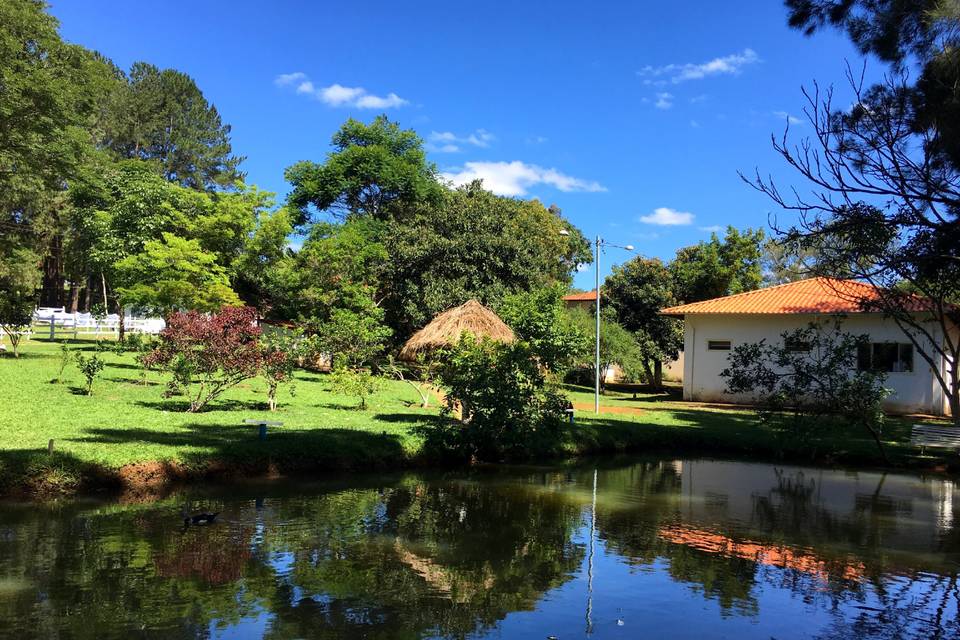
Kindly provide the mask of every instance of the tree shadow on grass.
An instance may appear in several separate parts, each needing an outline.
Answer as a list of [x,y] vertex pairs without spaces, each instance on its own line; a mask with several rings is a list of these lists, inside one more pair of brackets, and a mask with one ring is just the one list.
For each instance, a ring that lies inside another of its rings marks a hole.
[[[263,411],[269,409],[266,401],[226,399],[221,399],[213,402],[204,407],[199,413],[206,413],[216,411]],[[189,413],[190,401],[184,397],[156,400],[137,400],[134,404],[142,407],[161,410],[170,412]]]
[[209,469],[211,464],[228,464],[223,472],[288,472],[333,469],[354,469],[398,467],[406,456],[399,436],[345,428],[287,429],[283,427],[269,427],[266,440],[260,440],[256,425],[190,423],[176,429],[160,430],[137,427],[125,428],[88,428],[84,435],[71,439],[78,442],[95,443],[105,446],[134,443],[146,443],[178,448],[177,456],[188,469]]

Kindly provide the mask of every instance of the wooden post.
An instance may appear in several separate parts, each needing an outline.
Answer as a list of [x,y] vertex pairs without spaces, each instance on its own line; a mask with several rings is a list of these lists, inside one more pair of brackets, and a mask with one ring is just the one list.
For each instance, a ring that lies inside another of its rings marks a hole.
[[52,454],[54,450],[54,439],[50,439],[48,443],[48,454]]
[[51,342],[55,340],[55,319],[52,311],[51,313],[50,320],[49,334],[49,338]]
[[259,439],[262,441],[266,440],[267,434],[267,423],[259,423]]

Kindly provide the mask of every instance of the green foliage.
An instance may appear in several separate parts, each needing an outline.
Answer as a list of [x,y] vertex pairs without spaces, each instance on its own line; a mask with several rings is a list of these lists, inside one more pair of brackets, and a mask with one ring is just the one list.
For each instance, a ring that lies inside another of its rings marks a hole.
[[[24,331],[28,330],[32,320],[32,315],[36,300],[32,286],[35,281],[35,271],[29,270],[33,265],[29,263],[25,265],[11,262],[5,264],[0,261],[0,330],[10,342],[12,352],[15,357],[19,357],[19,345]],[[14,249],[13,253],[22,256],[27,252]]]
[[330,388],[332,392],[339,394],[357,398],[359,409],[367,409],[367,398],[375,394],[381,386],[380,379],[376,377],[368,370],[352,369],[345,366],[336,366],[329,375]]
[[65,369],[70,363],[73,358],[73,351],[71,350],[67,341],[60,342],[59,355],[59,368],[56,376],[51,382],[58,384],[62,384]]
[[313,226],[302,248],[295,257],[281,268],[287,272],[278,276],[285,290],[285,299],[277,308],[286,317],[294,317],[313,324],[324,324],[330,320],[334,310],[347,310],[358,315],[382,319],[382,312],[377,308],[378,294],[381,284],[381,276],[389,259],[388,255],[380,240],[383,224],[371,219],[353,218],[341,224],[319,223]]
[[[497,196],[483,189],[479,181],[446,193],[438,206],[420,208],[407,219],[391,222],[384,238],[389,257],[388,272],[384,277],[384,294],[382,304],[386,312],[386,321],[400,338],[408,336],[442,311],[473,299],[495,308],[505,296],[559,283],[569,284],[575,264],[591,260],[589,246],[582,234],[561,216],[556,208],[546,209],[537,200],[525,201]],[[560,235],[565,229],[570,235]]]
[[411,207],[436,201],[443,189],[436,179],[436,168],[427,162],[422,140],[411,130],[404,130],[384,116],[378,116],[368,125],[353,119],[345,122],[331,140],[334,149],[323,164],[303,161],[288,168],[284,176],[293,188],[288,202],[300,212],[295,224],[299,226],[310,220],[310,206],[320,211],[330,211],[344,217],[350,214],[364,214],[384,221]]
[[315,328],[318,343],[323,351],[330,354],[334,366],[343,366],[353,368],[369,364],[383,351],[385,343],[391,334],[390,329],[381,323],[376,313],[359,313],[346,309],[334,309],[328,321]]
[[215,311],[225,306],[236,306],[242,303],[231,287],[226,270],[218,264],[216,256],[202,249],[198,241],[182,239],[169,233],[162,233],[162,240],[146,242],[142,252],[119,261],[115,266],[118,283],[131,283],[117,288],[117,295],[124,305],[132,305],[151,313],[167,315],[175,310]]
[[237,168],[242,158],[231,155],[230,126],[223,124],[216,108],[209,103],[192,78],[174,69],[160,69],[148,63],[135,62],[127,75],[119,73],[120,81],[109,105],[109,114],[103,121],[105,145],[119,157],[145,160],[156,164],[165,179],[195,189],[211,187],[229,187],[242,178]]
[[557,285],[528,293],[511,294],[506,297],[498,308],[498,314],[514,331],[517,339],[527,342],[541,365],[552,372],[563,374],[576,362],[590,352],[590,338],[582,324],[574,323],[565,309],[562,297],[566,288]]
[[547,375],[530,343],[520,340],[506,344],[485,339],[479,340],[465,333],[458,344],[445,351],[440,360],[439,379],[446,393],[447,412],[460,414],[463,423],[455,426],[440,426],[436,433],[443,445],[464,456],[495,462],[505,458],[523,458],[549,449],[557,444],[568,401],[548,380]]
[[270,411],[275,411],[277,407],[277,394],[280,386],[285,384],[289,385],[289,392],[291,396],[295,396],[295,388],[292,383],[296,367],[298,362],[316,352],[316,348],[311,340],[305,337],[300,330],[273,330],[262,334],[260,342],[263,352],[261,368],[261,375],[267,383],[268,404]]
[[[908,108],[905,112],[905,129],[923,136],[927,153],[938,163],[944,160],[952,164],[954,170],[960,168],[960,46],[960,6],[953,0],[927,0],[908,2],[897,0],[787,0],[790,26],[802,30],[809,35],[827,25],[843,30],[862,54],[873,54],[899,71],[914,63],[918,68],[913,85],[902,82],[897,91]],[[873,98],[885,92],[873,87]]]
[[[657,259],[650,259],[639,256],[622,265],[616,266],[606,280],[602,289],[617,322],[633,334],[640,353],[639,362],[650,384],[657,385],[661,382],[654,379],[655,363],[676,359],[683,344],[683,331],[681,321],[661,315],[660,310],[677,303],[672,291],[671,267],[666,267]],[[612,337],[618,332],[611,328],[611,339],[620,344],[624,357],[632,358],[634,352],[632,347],[628,347],[626,340]]]
[[808,327],[783,333],[779,342],[770,344],[765,340],[737,345],[729,355],[729,366],[719,374],[726,379],[728,393],[747,395],[758,399],[765,413],[787,411],[792,412],[794,434],[803,442],[809,442],[813,431],[830,425],[822,419],[824,415],[838,415],[848,422],[868,431],[884,457],[880,434],[885,418],[881,408],[882,401],[891,393],[884,387],[885,373],[858,370],[857,353],[859,345],[868,344],[868,335],[856,335],[843,331],[842,320],[837,319],[828,326],[813,322]]
[[672,283],[672,292],[675,299],[684,304],[743,292],[758,288],[762,282],[761,261],[764,233],[762,229],[747,229],[742,232],[729,225],[723,240],[712,234],[710,240],[680,249],[669,267]]
[[[612,310],[601,312],[600,335],[600,369],[601,373],[600,386],[601,393],[605,392],[605,372],[615,365],[621,368],[627,380],[636,380],[648,372],[648,363],[635,334],[618,323]],[[594,337],[596,331],[595,316],[582,309],[573,309],[568,312],[572,324],[578,327],[582,334]],[[586,379],[593,383],[595,376],[595,342],[591,339],[592,348],[586,351],[576,364],[581,374],[577,378]]]
[[87,396],[92,395],[92,390],[93,384],[96,378],[104,368],[105,364],[104,360],[96,353],[88,357],[83,352],[76,352],[75,359],[78,367],[85,380],[85,392]]

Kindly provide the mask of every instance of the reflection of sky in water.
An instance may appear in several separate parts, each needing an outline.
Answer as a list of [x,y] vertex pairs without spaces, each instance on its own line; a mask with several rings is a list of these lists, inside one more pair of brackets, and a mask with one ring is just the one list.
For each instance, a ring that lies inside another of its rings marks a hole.
[[215,527],[180,530],[175,505],[93,508],[79,504],[54,511],[0,505],[0,637],[10,628],[17,638],[70,636],[75,601],[110,635],[137,635],[154,624],[162,637],[259,638],[341,637],[600,638],[898,638],[959,637],[957,574],[960,546],[955,519],[956,484],[938,478],[701,460],[609,463],[595,473],[592,467],[557,470],[408,476],[346,488],[267,485],[268,496],[211,495],[204,498],[224,513]]

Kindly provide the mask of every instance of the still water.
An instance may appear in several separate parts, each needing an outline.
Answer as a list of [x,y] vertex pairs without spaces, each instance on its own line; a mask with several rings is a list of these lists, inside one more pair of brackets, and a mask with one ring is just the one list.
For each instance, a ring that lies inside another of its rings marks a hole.
[[[0,504],[0,638],[549,638],[952,638],[960,637],[958,571],[960,567],[960,490],[950,479],[696,459],[630,459],[563,467],[502,469],[458,473],[354,476],[340,482],[246,484],[192,491],[156,503],[74,501],[52,505]],[[180,511],[185,502],[194,510],[220,512],[213,526],[184,526]]]

